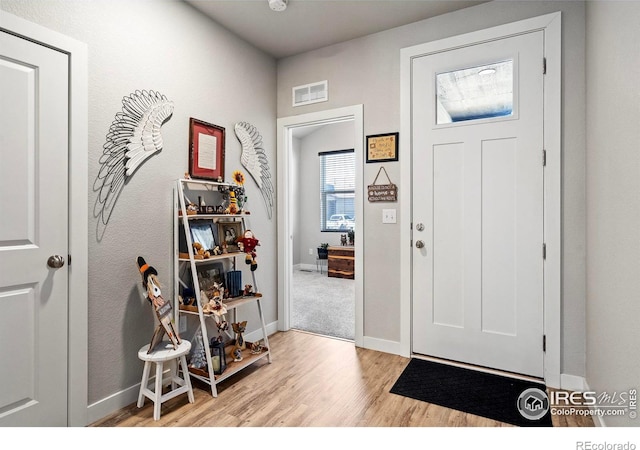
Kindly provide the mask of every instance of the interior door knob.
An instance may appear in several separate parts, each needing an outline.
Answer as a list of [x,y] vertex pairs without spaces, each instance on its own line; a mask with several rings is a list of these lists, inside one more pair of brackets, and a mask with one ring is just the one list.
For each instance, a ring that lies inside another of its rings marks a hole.
[[59,255],[53,255],[49,257],[47,261],[47,265],[51,268],[60,268],[64,265],[65,261],[64,257],[63,257]]
[[422,240],[417,240],[415,246],[417,247],[415,248],[421,249],[423,248],[425,244],[424,243]]

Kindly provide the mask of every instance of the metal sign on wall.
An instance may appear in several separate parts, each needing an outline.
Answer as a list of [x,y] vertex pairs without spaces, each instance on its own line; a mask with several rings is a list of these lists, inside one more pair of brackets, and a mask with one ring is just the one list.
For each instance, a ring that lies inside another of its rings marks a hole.
[[[373,184],[368,186],[368,198],[369,202],[397,202],[397,186],[392,183],[385,168],[381,166],[374,180]],[[377,181],[380,174],[383,170],[390,184],[376,184]]]

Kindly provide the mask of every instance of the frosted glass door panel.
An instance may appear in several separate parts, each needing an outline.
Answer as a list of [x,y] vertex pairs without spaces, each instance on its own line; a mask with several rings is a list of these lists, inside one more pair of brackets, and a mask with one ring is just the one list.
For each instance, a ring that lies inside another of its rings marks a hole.
[[501,62],[436,74],[436,125],[474,120],[512,116],[514,108],[514,64],[513,59]]

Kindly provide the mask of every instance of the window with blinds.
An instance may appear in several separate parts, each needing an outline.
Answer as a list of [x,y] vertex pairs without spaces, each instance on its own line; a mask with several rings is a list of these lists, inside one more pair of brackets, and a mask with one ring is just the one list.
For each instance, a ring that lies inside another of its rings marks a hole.
[[320,164],[320,205],[321,231],[332,231],[345,232],[354,228],[355,224],[355,154],[353,149],[325,152],[319,152]]

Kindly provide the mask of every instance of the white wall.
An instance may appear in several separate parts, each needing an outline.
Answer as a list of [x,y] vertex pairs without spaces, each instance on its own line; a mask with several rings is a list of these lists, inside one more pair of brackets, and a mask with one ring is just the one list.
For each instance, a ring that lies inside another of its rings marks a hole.
[[[142,369],[136,351],[150,340],[153,330],[152,311],[139,295],[140,276],[136,266],[136,256],[141,255],[158,270],[166,292],[172,289],[172,192],[174,181],[188,171],[188,138],[189,118],[194,117],[226,128],[226,173],[229,178],[234,169],[240,169],[240,147],[232,127],[238,121],[249,121],[261,132],[275,179],[275,113],[276,69],[274,60],[242,41],[183,2],[138,0],[0,0],[0,8],[88,44],[89,84],[89,185],[93,186],[107,133],[116,113],[122,109],[122,98],[137,90],[156,90],[175,102],[174,116],[163,126],[164,149],[144,163],[131,178],[120,195],[102,241],[96,238],[96,218],[90,216],[89,227],[89,403],[99,402],[139,383]],[[257,276],[264,299],[266,323],[276,322],[276,219],[269,221],[258,189],[250,179],[247,184],[249,223],[261,243],[258,252],[259,266]],[[247,315],[250,331],[259,327],[257,314]],[[95,192],[89,193],[89,210],[93,211]]]
[[[298,263],[315,265],[318,247],[320,243],[328,243],[332,245],[340,245],[340,232],[320,232],[320,179],[319,152],[350,149],[354,148],[354,123],[350,121],[326,125],[300,139],[299,154],[298,194],[299,196],[296,217],[299,222],[298,232],[293,234],[294,246],[294,251],[299,251],[298,255],[294,255],[294,262],[297,256]],[[309,249],[313,249],[313,255],[309,255]]]
[[[631,388],[640,389],[640,275],[640,128],[638,124],[640,116],[640,46],[640,2],[587,2],[587,134],[587,369],[586,374],[589,387],[597,392],[621,392]],[[633,420],[627,415],[620,417],[605,417],[604,422],[610,426],[638,426],[638,419]]]
[[[278,61],[278,118],[356,104],[364,104],[364,130],[366,135],[400,131],[400,49],[406,47],[557,11],[562,11],[563,99],[563,214],[563,237],[562,372],[582,376],[585,372],[585,136],[584,112],[585,108],[584,42],[585,38],[585,6],[583,2],[498,1],[481,5],[284,59]],[[365,201],[364,231],[365,336],[396,342],[400,341],[400,262],[399,237],[406,227],[381,223],[381,210],[390,204],[372,204]],[[326,79],[329,86],[329,101],[292,109],[290,98],[291,87]],[[403,185],[406,180],[401,180],[399,163],[385,163],[390,179],[399,186],[399,196],[403,195]],[[371,184],[378,167],[370,164],[364,168],[364,185]],[[399,159],[406,157],[406,149],[399,148]]]

